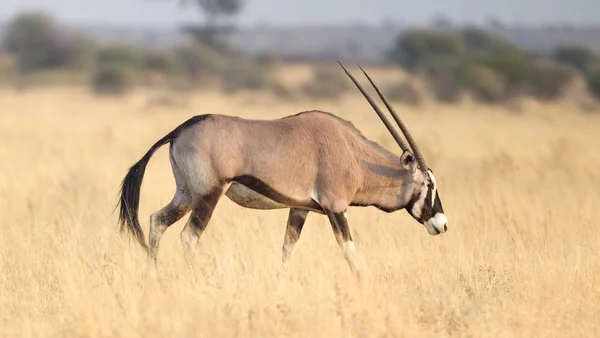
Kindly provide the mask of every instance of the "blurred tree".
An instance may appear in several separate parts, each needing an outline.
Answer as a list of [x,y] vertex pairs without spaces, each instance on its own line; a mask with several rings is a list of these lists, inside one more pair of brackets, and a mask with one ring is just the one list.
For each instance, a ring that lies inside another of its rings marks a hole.
[[553,57],[556,61],[568,64],[569,65],[585,74],[589,72],[600,65],[600,58],[593,51],[581,46],[575,46],[563,45],[556,48],[553,53]]
[[410,105],[415,106],[420,106],[423,102],[423,98],[417,87],[414,84],[407,80],[404,80],[385,89],[386,97],[388,97],[392,100],[395,100]]
[[204,16],[204,25],[188,25],[183,27],[183,30],[196,38],[196,40],[220,50],[225,50],[227,47],[223,40],[224,35],[228,34],[234,30],[234,26],[230,23],[228,24],[224,22],[224,19],[232,17],[238,13],[243,8],[243,0],[179,0],[179,4],[183,6],[190,4],[195,5]]
[[141,66],[143,58],[143,54],[133,46],[126,45],[120,44],[113,44],[104,47],[98,51],[96,56],[97,62],[99,66],[110,64],[121,64],[131,68],[137,68]]
[[51,17],[45,13],[41,12],[29,12],[18,15],[10,22],[4,42],[4,46],[7,51],[15,55],[17,59],[17,65],[21,73],[27,73],[53,66],[56,58],[55,51],[55,30],[54,23]]
[[309,97],[317,99],[322,99],[337,100],[344,92],[350,88],[349,84],[341,73],[335,68],[324,66],[316,66],[313,70],[311,79],[303,85],[302,89],[305,94]]
[[518,55],[523,53],[520,48],[499,35],[491,33],[488,31],[473,26],[461,29],[460,33],[465,43],[467,53],[473,54]]
[[70,68],[82,70],[91,65],[93,61],[93,44],[82,35],[69,35],[58,30],[51,16],[43,12],[33,11],[19,14],[9,23],[6,36],[3,42],[4,48],[16,57],[18,70],[22,75],[45,69],[54,68]]
[[465,60],[465,62],[481,65],[501,75],[504,79],[507,91],[511,94],[515,94],[521,90],[526,79],[526,72],[528,65],[528,60],[524,55],[518,54],[512,55],[490,54],[472,56]]
[[546,100],[557,99],[572,82],[576,75],[575,69],[583,72],[586,76],[590,90],[597,93],[600,86],[596,69],[600,69],[600,58],[591,51],[581,47],[563,46],[556,49],[551,58],[524,50],[500,35],[472,26],[464,28],[452,30],[429,29],[411,30],[397,37],[390,54],[391,59],[410,72],[419,74],[424,76],[438,99],[444,101],[455,101],[460,95],[460,90],[465,89],[473,93],[478,100],[489,102],[495,102],[527,94]]
[[85,36],[81,34],[75,34],[71,36],[61,35],[57,35],[55,46],[56,46],[57,62],[60,66],[65,67],[70,69],[86,71],[92,68],[94,64],[96,48],[93,42]]
[[132,68],[123,63],[108,63],[104,64],[100,64],[92,79],[92,85],[95,93],[105,95],[124,95],[131,91],[135,85],[136,78]]
[[598,99],[600,99],[600,68],[597,68],[597,69],[590,71],[586,78],[587,78],[587,83],[589,91]]
[[458,73],[460,83],[473,94],[478,101],[489,103],[497,102],[505,98],[506,92],[506,85],[504,77],[497,72],[483,65],[471,62],[462,65]]
[[527,72],[527,78],[530,89],[532,95],[540,99],[547,100],[557,99],[572,82],[575,79],[576,73],[574,69],[568,65],[559,63],[548,59],[541,59],[533,61]]
[[465,45],[464,41],[460,35],[455,33],[440,32],[418,29],[420,30],[411,30],[397,38],[390,54],[391,59],[409,71],[413,72],[419,70],[423,64],[424,60],[430,60],[431,57],[457,57],[465,52]]
[[223,89],[226,93],[232,93],[241,90],[255,90],[266,89],[272,84],[273,80],[268,72],[264,69],[268,65],[259,66],[259,64],[250,60],[237,60],[229,66],[222,69],[221,68],[220,75],[222,81]]
[[179,71],[179,66],[177,63],[176,57],[173,52],[161,51],[149,51],[143,55],[142,60],[142,66],[143,70],[153,72],[161,73],[166,74],[173,73]]
[[182,68],[189,79],[193,82],[199,80],[204,75],[217,73],[223,66],[224,62],[223,56],[215,49],[202,43],[195,43],[193,44],[185,45],[178,47],[175,51],[176,62],[181,65]]

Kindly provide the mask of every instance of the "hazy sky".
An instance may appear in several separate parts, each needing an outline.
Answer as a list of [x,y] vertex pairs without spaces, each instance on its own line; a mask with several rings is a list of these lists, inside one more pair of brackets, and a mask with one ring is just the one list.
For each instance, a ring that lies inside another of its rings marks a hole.
[[[506,22],[518,22],[535,24],[564,22],[575,23],[600,23],[600,0],[414,0],[410,1],[394,0],[252,0],[246,0],[246,6],[238,18],[243,24],[254,24],[258,22],[277,24],[304,24],[334,22],[381,22],[384,17],[411,23],[421,23],[430,21],[435,14],[442,14],[456,21],[479,22],[492,14]],[[73,23],[111,23],[133,25],[150,25],[173,26],[182,22],[196,19],[198,15],[194,8],[178,8],[174,0],[0,0],[0,21],[4,21],[22,9],[41,8],[46,9],[59,19]]]

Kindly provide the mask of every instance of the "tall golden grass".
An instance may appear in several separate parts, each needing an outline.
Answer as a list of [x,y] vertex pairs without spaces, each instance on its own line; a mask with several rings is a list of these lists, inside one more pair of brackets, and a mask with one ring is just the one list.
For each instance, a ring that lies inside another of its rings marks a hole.
[[[123,99],[96,98],[82,89],[43,89],[24,92],[0,91],[0,336],[155,337],[417,337],[440,336],[597,336],[600,332],[600,151],[600,117],[581,113],[566,106],[529,103],[520,115],[477,105],[447,107],[429,104],[419,109],[396,106],[421,146],[437,177],[443,203],[449,219],[449,232],[433,238],[404,211],[387,214],[372,208],[351,208],[348,214],[364,273],[361,283],[353,278],[324,216],[311,214],[287,270],[278,278],[287,210],[263,211],[243,209],[223,197],[198,247],[193,266],[186,266],[178,236],[187,217],[173,225],[163,237],[159,251],[157,280],[146,277],[147,258],[137,244],[118,233],[115,208],[119,184],[129,166],[139,159],[156,140],[194,114],[217,113],[253,118],[275,118],[311,109],[327,110],[351,121],[368,137],[398,153],[391,137],[357,90],[339,102],[282,102],[267,95],[203,93],[191,95],[189,106],[165,107],[146,105],[149,94],[140,93]],[[165,146],[150,161],[142,188],[140,213],[146,235],[148,216],[171,200],[174,184]]]

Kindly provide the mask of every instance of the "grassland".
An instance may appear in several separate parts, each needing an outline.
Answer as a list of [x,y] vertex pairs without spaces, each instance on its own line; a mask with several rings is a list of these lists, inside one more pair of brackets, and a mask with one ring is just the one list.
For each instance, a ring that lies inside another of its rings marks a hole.
[[[223,198],[200,242],[193,268],[185,265],[178,235],[187,217],[170,227],[160,244],[158,280],[146,278],[146,259],[141,249],[118,233],[115,208],[118,186],[127,168],[141,157],[153,142],[193,114],[218,113],[257,118],[275,118],[309,109],[325,109],[352,121],[366,136],[397,152],[394,142],[362,97],[353,92],[339,102],[282,102],[268,95],[200,93],[189,96],[188,106],[148,106],[149,93],[139,93],[123,99],[96,98],[82,89],[53,88],[24,92],[0,91],[0,336],[157,337],[355,337],[506,336],[582,337],[600,334],[600,234],[597,230],[600,217],[600,118],[560,105],[527,104],[521,114],[511,114],[503,110],[467,104],[457,107],[430,104],[418,109],[397,105],[435,171],[449,222],[449,232],[433,238],[404,211],[387,215],[372,208],[353,208],[347,213],[365,274],[362,283],[352,278],[325,217],[311,213],[287,271],[278,279],[287,211],[258,211],[243,209]],[[150,161],[143,186],[140,211],[146,235],[148,216],[171,200],[174,184],[165,147]]]

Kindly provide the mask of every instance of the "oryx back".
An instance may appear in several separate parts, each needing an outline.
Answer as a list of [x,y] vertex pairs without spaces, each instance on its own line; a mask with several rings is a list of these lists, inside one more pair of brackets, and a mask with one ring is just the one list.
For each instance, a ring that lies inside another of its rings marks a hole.
[[174,165],[186,179],[187,188],[192,195],[203,196],[210,193],[215,186],[226,186],[225,195],[241,206],[258,209],[268,209],[298,207],[320,212],[321,208],[317,202],[320,194],[324,200],[328,195],[343,196],[349,201],[357,187],[356,180],[360,174],[353,146],[356,142],[357,135],[346,122],[328,113],[312,111],[274,120],[252,120],[220,115],[210,115],[185,130],[172,143],[171,154]]

